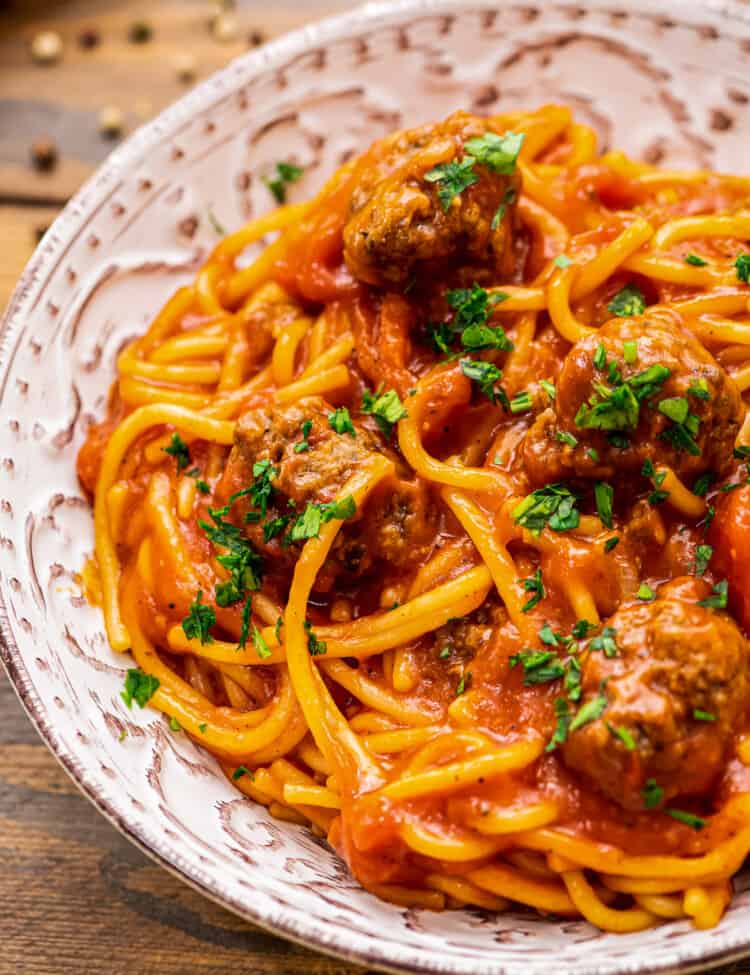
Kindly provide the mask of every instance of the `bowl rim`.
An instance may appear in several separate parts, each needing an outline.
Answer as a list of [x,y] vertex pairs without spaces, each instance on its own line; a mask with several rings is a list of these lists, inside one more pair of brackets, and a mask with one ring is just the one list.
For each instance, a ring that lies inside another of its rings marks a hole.
[[[0,392],[6,381],[14,335],[26,312],[45,285],[45,271],[85,227],[93,211],[93,201],[108,190],[128,164],[189,120],[194,109],[202,111],[241,85],[305,52],[311,44],[324,44],[413,15],[453,14],[492,6],[488,0],[372,0],[343,13],[310,22],[228,62],[127,137],[87,179],[55,219],[22,272],[0,321]],[[351,935],[331,926],[328,938],[311,922],[279,905],[275,914],[243,902],[183,860],[169,842],[144,826],[137,826],[111,804],[73,751],[57,735],[53,720],[37,695],[11,626],[9,613],[0,586],[0,658],[17,697],[45,745],[87,799],[125,837],[154,862],[210,900],[277,936],[343,961],[372,967],[398,975],[448,975],[453,968],[426,957],[407,965],[395,962],[390,953],[370,941],[370,947],[348,945]],[[703,971],[707,966],[733,962],[750,955],[750,929],[747,934],[727,939],[722,948],[685,950],[683,961],[633,965],[617,962],[606,974],[670,975]],[[670,13],[677,22],[689,22],[701,14],[750,24],[750,4],[738,0],[660,0],[661,12]],[[523,963],[503,964],[502,951],[495,949],[492,975],[522,975]],[[653,14],[652,0],[621,0],[620,9]],[[610,9],[613,0],[581,0],[581,4],[594,9]],[[578,968],[576,975],[599,975],[601,967]],[[535,0],[536,6],[563,6],[555,0]]]

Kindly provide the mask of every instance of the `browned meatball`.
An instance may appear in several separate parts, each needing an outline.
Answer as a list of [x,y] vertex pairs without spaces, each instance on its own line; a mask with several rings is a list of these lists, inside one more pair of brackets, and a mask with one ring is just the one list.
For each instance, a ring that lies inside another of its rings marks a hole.
[[[254,483],[253,467],[259,462],[270,462],[274,470],[265,518],[257,519],[258,505],[243,496],[232,505],[231,516],[237,525],[242,525],[256,548],[273,558],[273,568],[291,568],[298,554],[298,548],[283,541],[296,517],[311,503],[330,503],[355,471],[375,452],[386,453],[396,464],[397,473],[377,486],[364,508],[345,521],[334,547],[327,571],[318,579],[318,589],[325,588],[338,571],[361,575],[381,561],[406,568],[427,553],[434,537],[437,512],[422,481],[409,479],[396,458],[362,422],[354,421],[355,434],[335,432],[328,419],[335,409],[319,397],[309,397],[287,406],[267,406],[246,412],[238,421],[235,440],[217,496],[224,499]],[[274,518],[286,521],[270,539],[267,524]]]
[[447,164],[459,164],[466,160],[465,143],[488,133],[488,121],[459,111],[445,121],[394,134],[376,145],[370,152],[374,165],[368,168],[352,197],[350,217],[344,229],[345,259],[352,273],[360,280],[379,286],[406,285],[418,270],[436,273],[449,262],[492,268],[501,278],[511,275],[514,263],[511,242],[515,216],[515,203],[520,187],[520,175],[514,170],[506,176],[477,161],[472,166],[475,181],[451,198],[445,196],[445,183],[435,179],[434,168]]
[[524,443],[524,465],[533,483],[544,483],[569,476],[610,478],[617,472],[638,473],[646,460],[672,467],[678,476],[687,480],[709,469],[719,473],[727,468],[744,411],[737,387],[727,373],[683,325],[678,316],[647,316],[635,318],[613,318],[596,333],[576,343],[567,355],[558,381],[555,407],[539,415]]
[[[583,667],[583,706],[602,694],[608,703],[601,716],[570,733],[562,749],[565,762],[626,809],[635,811],[667,801],[676,795],[695,796],[706,794],[722,769],[738,720],[750,703],[750,687],[748,679],[749,645],[729,616],[696,604],[709,590],[705,582],[684,578],[664,587],[654,602],[623,606],[610,620],[618,650],[617,656],[608,657],[600,650],[590,650]],[[650,780],[663,791],[659,802],[646,802],[644,792]]]

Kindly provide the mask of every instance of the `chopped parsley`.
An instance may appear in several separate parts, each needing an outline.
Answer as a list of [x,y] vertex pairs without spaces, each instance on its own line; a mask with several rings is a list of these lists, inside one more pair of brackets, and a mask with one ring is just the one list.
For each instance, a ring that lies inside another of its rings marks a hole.
[[553,483],[533,491],[515,507],[512,513],[515,523],[528,530],[537,537],[546,526],[558,533],[578,528],[580,517],[576,504],[579,498],[567,487],[561,483]]
[[263,525],[263,537],[264,543],[268,543],[274,538],[283,533],[291,519],[291,515],[281,515],[266,521]]
[[127,671],[124,688],[120,696],[130,710],[134,700],[143,709],[161,685],[159,679],[152,675],[146,673],[140,668],[132,668]]
[[600,651],[604,653],[605,657],[612,658],[618,655],[618,649],[616,641],[617,632],[615,627],[607,626],[602,629],[601,633],[591,639],[589,643],[589,649],[593,651]]
[[637,361],[638,349],[637,340],[627,340],[623,342],[623,358],[626,363],[632,365]]
[[604,712],[609,701],[603,691],[603,684],[598,694],[582,705],[569,725],[569,733],[573,733],[588,724],[599,718]]
[[470,288],[453,289],[446,292],[447,303],[454,312],[452,320],[431,326],[430,339],[437,352],[448,353],[453,344],[460,335],[462,347],[467,351],[474,352],[491,349],[502,351],[510,351],[513,347],[501,326],[492,327],[487,324],[493,307],[507,298],[506,294],[502,292],[490,293],[476,283]]
[[700,544],[696,546],[695,554],[694,573],[697,577],[703,576],[713,555],[713,546],[706,544]]
[[502,379],[502,372],[494,363],[469,359],[460,359],[461,372],[468,378],[477,384],[480,391],[494,404],[499,401],[507,410],[510,406],[507,395],[502,387],[497,385]]
[[172,731],[176,733],[182,731],[182,727],[180,723],[174,716],[170,716],[169,721],[169,726]]
[[515,202],[517,195],[516,189],[508,187],[505,192],[502,201],[496,210],[491,223],[491,230],[494,232],[505,217],[508,205]]
[[214,231],[218,236],[222,237],[226,236],[228,232],[226,228],[219,220],[213,210],[210,207],[207,212],[208,217]]
[[199,730],[202,734],[206,732],[208,726],[207,723],[202,723],[198,725],[199,729]]
[[170,445],[166,447],[162,448],[163,452],[171,456],[176,460],[178,473],[190,465],[190,455],[188,446],[183,440],[178,433],[173,433],[171,439]]
[[235,782],[241,778],[247,775],[252,779],[254,778],[253,774],[248,770],[246,766],[240,764],[232,774],[232,780]]
[[750,253],[741,253],[736,259],[734,263],[737,279],[745,283],[750,283]]
[[475,159],[469,155],[464,155],[461,159],[439,164],[424,174],[424,178],[427,182],[437,184],[438,188],[437,194],[444,213],[449,210],[455,197],[461,194],[464,190],[478,182],[479,177],[473,170]]
[[640,600],[649,602],[654,600],[656,597],[656,593],[647,583],[642,582],[635,596]]
[[[469,140],[465,145],[466,152],[461,159],[439,164],[424,175],[425,181],[438,184],[438,198],[444,211],[448,211],[455,197],[479,180],[479,176],[474,171],[475,162],[499,174],[508,175],[514,171],[517,158],[524,140],[525,134],[508,132],[501,136],[488,131],[482,136]],[[496,215],[493,219],[493,231],[502,218]],[[511,202],[505,194],[504,204]]]
[[325,655],[327,651],[327,645],[325,642],[318,639],[312,629],[312,625],[309,620],[305,620],[304,627],[307,633],[308,643],[308,651],[311,656]]
[[693,253],[688,253],[684,258],[685,263],[692,266],[698,267],[702,267],[707,266],[708,262],[699,256]]
[[263,571],[262,559],[239,528],[223,518],[226,508],[217,510],[209,508],[208,512],[214,524],[203,521],[197,522],[212,543],[229,551],[216,557],[216,561],[229,571],[230,579],[217,585],[215,591],[217,604],[222,607],[230,606],[239,601],[248,590],[257,591],[260,587]]
[[281,644],[281,631],[283,624],[283,617],[279,616],[275,624],[274,630],[275,638],[278,644]]
[[539,632],[539,637],[542,643],[546,645],[553,646],[559,645],[559,640],[552,629],[549,623],[545,623]]
[[344,520],[353,516],[356,511],[356,504],[354,499],[351,495],[339,501],[323,504],[308,502],[304,512],[299,516],[292,527],[289,537],[292,542],[318,537],[322,525],[334,519]]
[[556,399],[556,389],[554,383],[546,379],[542,379],[538,381],[541,388],[542,388],[549,398],[553,401]]
[[692,489],[692,493],[699,497],[705,497],[709,489],[715,478],[714,472],[708,471],[698,477],[694,483]]
[[702,600],[698,601],[699,606],[710,609],[726,609],[728,601],[728,582],[724,580],[713,586],[711,595]]
[[493,327],[486,325],[475,324],[467,327],[461,335],[461,342],[464,349],[468,352],[476,352],[486,350],[510,351],[513,347],[502,326]]
[[533,576],[521,580],[524,591],[534,593],[522,607],[522,612],[527,613],[537,606],[546,595],[546,591],[543,582],[541,569],[539,568],[535,571]]
[[308,419],[302,423],[301,428],[302,440],[294,445],[294,453],[300,453],[309,451],[310,447],[308,439],[312,428],[312,421]]
[[251,631],[252,641],[258,657],[261,659],[267,659],[273,654],[262,634],[255,624],[252,624]]
[[573,447],[577,446],[579,440],[574,435],[566,431],[557,431],[556,435],[556,439],[560,442],[568,446]]
[[604,545],[604,552],[607,554],[616,548],[620,541],[620,539],[617,535],[608,539],[607,539]]
[[703,829],[706,824],[706,820],[694,814],[676,809],[665,809],[665,813],[674,819],[698,831]]
[[379,390],[374,394],[368,391],[364,391],[361,408],[363,413],[372,415],[379,428],[385,437],[390,437],[396,423],[408,415],[395,390],[391,389],[386,392]]
[[678,450],[684,450],[695,456],[701,455],[700,447],[693,438],[698,434],[700,426],[700,418],[690,411],[688,400],[683,397],[672,397],[660,401],[657,408],[665,416],[672,421],[672,425],[666,429],[660,434],[660,438],[669,442]]
[[354,437],[356,437],[356,433],[349,411],[346,407],[340,407],[328,415],[328,421],[331,428],[338,434],[350,433]]
[[[591,382],[594,391],[588,401],[581,404],[578,410],[574,421],[579,428],[618,431],[637,428],[641,403],[654,393],[671,374],[670,370],[662,365],[657,364],[622,381],[616,368],[609,373],[608,378],[614,381],[612,385],[608,386],[598,381]],[[598,365],[597,356],[604,347],[600,346],[594,358],[594,365],[603,372],[604,364]],[[627,441],[623,444],[615,443],[614,446],[627,446]]]
[[613,512],[612,507],[614,494],[614,490],[612,486],[604,482],[596,482],[594,488],[594,493],[597,512],[603,524],[609,529],[613,529]]
[[663,800],[664,790],[657,784],[655,779],[651,778],[646,781],[642,792],[642,796],[645,808],[649,809],[653,809],[659,806]]
[[518,414],[531,411],[533,405],[533,401],[530,392],[523,392],[520,393],[510,401],[510,411],[514,414]]
[[696,708],[692,712],[694,720],[705,722],[714,722],[717,716],[712,713]]
[[241,629],[238,644],[239,649],[245,649],[250,631],[252,603],[252,595],[249,595],[246,599],[242,609],[241,620]]
[[513,655],[509,659],[509,665],[512,669],[520,663],[523,669],[524,677],[524,686],[531,686],[549,682],[565,677],[566,670],[563,664],[554,651],[540,651],[526,650]]
[[587,620],[581,619],[575,623],[572,629],[572,635],[576,640],[584,639],[592,629],[596,629],[596,625]]
[[196,479],[196,488],[201,494],[206,495],[210,493],[211,489],[208,483],[201,479]]
[[271,177],[266,178],[265,183],[278,203],[282,204],[286,202],[287,190],[288,184],[296,182],[302,177],[304,170],[299,166],[286,162],[281,161],[276,163],[275,170],[275,174]]
[[636,748],[636,743],[632,735],[628,729],[623,726],[614,727],[611,723],[607,722],[607,727],[611,735],[620,741],[628,751],[634,751]]
[[472,679],[472,673],[470,671],[464,675],[462,675],[456,688],[456,697],[460,696],[470,687]]
[[492,132],[487,132],[480,137],[474,138],[465,143],[465,149],[477,162],[500,175],[511,175],[515,170],[517,159],[525,139],[525,133],[506,132],[502,136]]
[[646,308],[645,297],[638,287],[633,284],[628,284],[619,291],[608,304],[607,309],[612,315],[620,317],[630,317],[644,314]]
[[573,262],[568,256],[564,254],[560,254],[554,258],[553,263],[557,268],[561,269],[565,269],[571,266]]
[[190,605],[188,615],[182,621],[182,629],[187,639],[200,639],[201,644],[208,644],[214,642],[209,630],[216,622],[215,612],[213,608],[201,603],[203,591],[199,590],[195,599]]
[[567,698],[561,697],[555,700],[554,705],[554,710],[557,722],[555,730],[545,750],[547,752],[554,751],[557,747],[566,741],[570,727],[571,719]]
[[703,378],[698,378],[690,385],[687,391],[689,396],[691,395],[703,401],[709,401],[711,397],[710,390],[707,380]]

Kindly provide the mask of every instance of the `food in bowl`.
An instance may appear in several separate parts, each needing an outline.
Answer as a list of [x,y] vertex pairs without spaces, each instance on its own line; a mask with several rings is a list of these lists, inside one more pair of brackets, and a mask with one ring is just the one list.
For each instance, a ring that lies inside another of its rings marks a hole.
[[[311,202],[287,204],[285,194],[302,173],[292,160],[279,163],[268,187],[281,205],[219,242],[192,285],[180,289],[121,356],[105,419],[91,428],[77,460],[80,480],[94,502],[96,553],[85,575],[100,598],[111,646],[136,657],[122,693],[126,704],[153,705],[215,756],[236,787],[280,818],[309,825],[338,849],[365,888],[392,902],[434,908],[469,905],[500,911],[513,902],[622,933],[683,916],[700,928],[718,924],[750,844],[748,574],[742,554],[750,539],[750,432],[742,394],[749,386],[750,179],[718,174],[668,171],[597,150],[595,133],[560,105],[486,118],[459,112],[443,121],[392,134],[340,168]],[[266,245],[249,264],[241,256],[258,241]]]

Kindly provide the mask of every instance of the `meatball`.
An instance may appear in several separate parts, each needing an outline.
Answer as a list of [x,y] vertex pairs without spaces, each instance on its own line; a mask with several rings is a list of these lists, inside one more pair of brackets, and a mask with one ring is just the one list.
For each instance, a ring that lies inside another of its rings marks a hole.
[[730,617],[696,604],[709,591],[706,582],[684,578],[662,588],[654,602],[622,606],[609,621],[619,652],[609,657],[599,650],[589,650],[582,671],[583,708],[601,694],[607,699],[603,714],[570,733],[562,751],[566,764],[594,783],[599,790],[628,810],[637,811],[658,803],[645,801],[644,791],[651,780],[664,792],[656,792],[661,804],[676,796],[705,795],[721,771],[738,721],[750,702],[748,678],[748,644]]
[[515,222],[515,203],[520,187],[520,176],[511,164],[500,168],[513,170],[508,174],[500,173],[475,159],[471,169],[475,181],[450,197],[444,182],[434,176],[436,168],[443,165],[462,166],[467,159],[465,143],[488,134],[488,121],[459,111],[445,121],[398,133],[373,146],[363,178],[352,195],[350,215],[344,229],[344,256],[352,275],[367,283],[385,287],[407,285],[418,271],[436,274],[450,263],[487,267],[501,277],[509,277],[514,267],[512,233]]
[[738,388],[725,371],[676,316],[648,316],[611,319],[595,334],[581,340],[568,352],[558,381],[556,405],[538,416],[524,442],[524,464],[532,483],[543,483],[571,476],[609,478],[617,472],[638,474],[646,460],[671,467],[680,478],[688,479],[708,470],[721,473],[731,460],[734,442],[744,413]]
[[[318,589],[325,588],[340,571],[361,576],[383,560],[391,566],[407,567],[427,553],[434,537],[437,510],[423,481],[409,478],[397,459],[380,441],[379,435],[360,421],[353,422],[354,432],[337,433],[328,421],[335,409],[319,397],[310,397],[286,406],[264,406],[244,413],[237,423],[235,441],[217,494],[224,500],[254,483],[258,462],[270,462],[272,473],[264,517],[258,518],[259,499],[240,497],[231,505],[231,518],[242,526],[257,549],[271,557],[275,569],[291,569],[299,551],[285,539],[290,526],[310,501],[317,504],[330,503],[353,473],[375,451],[388,454],[396,465],[396,474],[379,484],[363,509],[346,521],[336,540],[327,571],[320,574]],[[275,523],[276,531],[269,536],[268,524]]]

